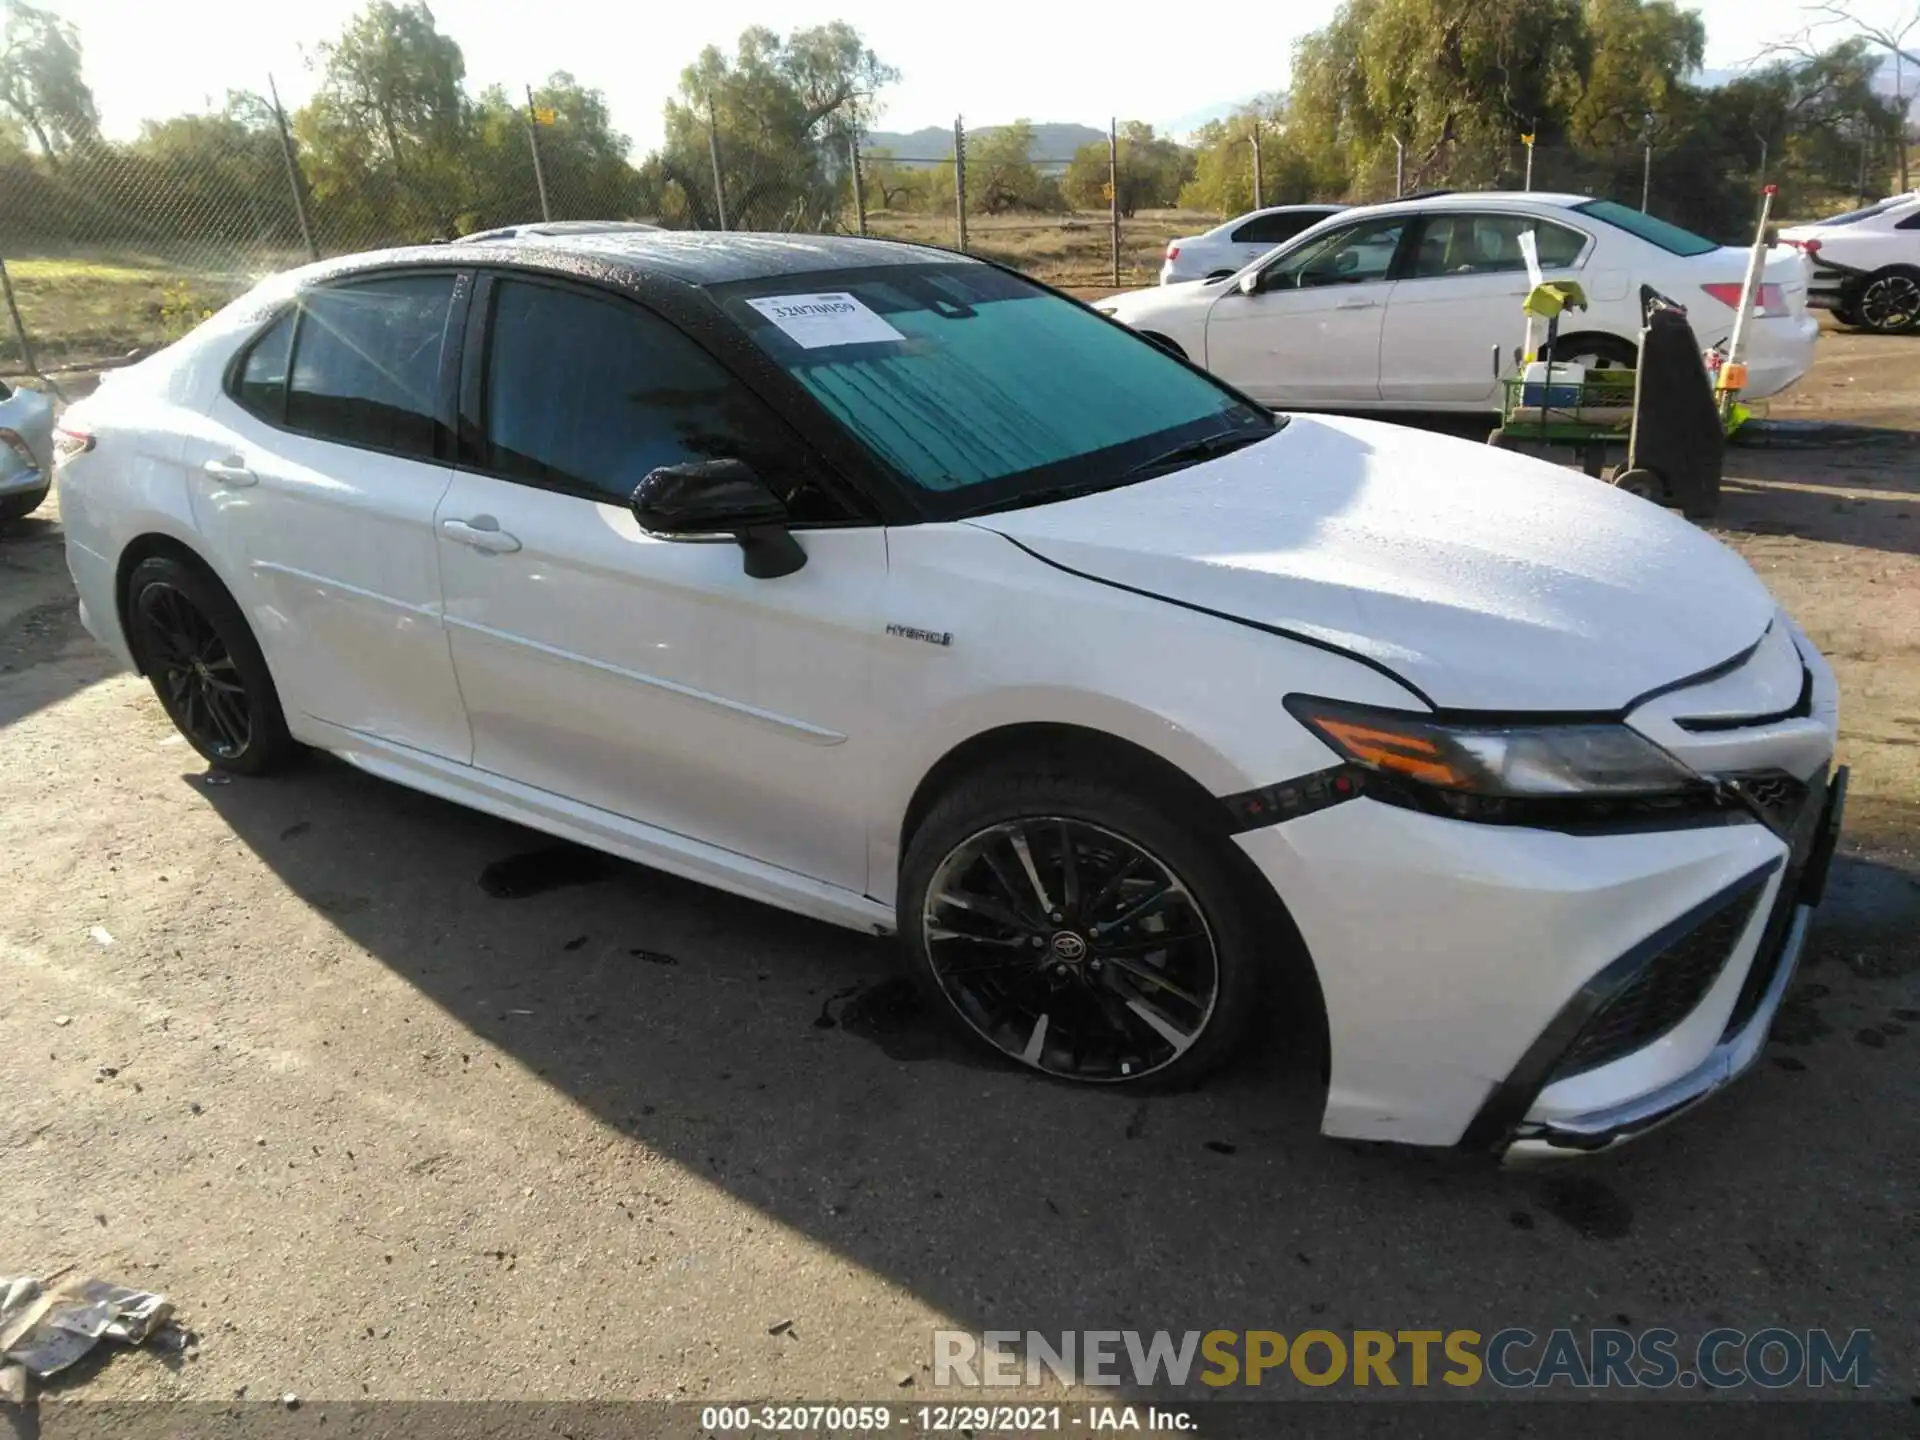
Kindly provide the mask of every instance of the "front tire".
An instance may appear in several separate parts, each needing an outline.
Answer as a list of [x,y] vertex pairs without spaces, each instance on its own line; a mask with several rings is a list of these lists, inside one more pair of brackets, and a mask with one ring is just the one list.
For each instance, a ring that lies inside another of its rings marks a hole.
[[914,977],[938,1008],[975,1042],[1058,1079],[1142,1089],[1173,1089],[1193,1084],[1229,1060],[1243,1041],[1260,1003],[1260,957],[1288,945],[1267,926],[1222,837],[1209,836],[1113,781],[1033,769],[991,771],[963,781],[933,806],[913,835],[903,864],[898,924]]
[[126,596],[129,641],[160,702],[184,738],[215,768],[250,776],[264,775],[285,767],[298,753],[265,661],[236,603],[216,581],[195,567],[169,555],[143,559],[128,577]]
[[1859,327],[1875,334],[1906,334],[1920,328],[1920,272],[1906,267],[1889,267],[1871,274],[1862,285],[1853,309],[1857,314]]

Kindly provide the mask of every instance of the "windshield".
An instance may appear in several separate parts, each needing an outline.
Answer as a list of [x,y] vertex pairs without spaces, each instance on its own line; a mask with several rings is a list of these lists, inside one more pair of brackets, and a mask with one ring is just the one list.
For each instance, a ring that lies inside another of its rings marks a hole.
[[928,511],[942,518],[1106,488],[1146,476],[1145,463],[1220,437],[1258,439],[1278,427],[1276,418],[1093,312],[1004,271],[974,262],[809,273],[727,285],[716,293],[726,311],[842,425],[922,493]]
[[1721,248],[1717,243],[1676,225],[1614,201],[1598,200],[1572,207],[1575,211],[1610,224],[1677,256],[1688,257],[1702,255]]

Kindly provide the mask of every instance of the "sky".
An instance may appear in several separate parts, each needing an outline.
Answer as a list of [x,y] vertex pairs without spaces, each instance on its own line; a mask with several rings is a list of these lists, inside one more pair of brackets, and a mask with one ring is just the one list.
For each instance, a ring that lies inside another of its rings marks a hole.
[[[903,77],[887,94],[876,128],[901,131],[949,124],[959,114],[973,127],[1021,119],[1103,125],[1109,116],[1143,119],[1180,133],[1229,104],[1285,85],[1292,42],[1329,19],[1336,0],[1290,0],[1254,9],[1244,24],[1229,10],[1209,9],[1210,31],[1182,35],[1172,17],[1192,11],[1162,3],[1059,4],[1048,0],[971,0],[960,6],[898,0],[705,0],[693,5],[625,0],[429,0],[440,29],[462,45],[471,89],[498,81],[516,91],[560,68],[605,93],[616,125],[644,152],[659,141],[661,104],[677,87],[679,72],[709,42],[729,51],[742,29],[760,23],[781,33],[839,18],[851,23]],[[264,91],[271,72],[289,109],[299,105],[314,88],[315,43],[337,34],[362,0],[36,0],[76,23],[105,132],[117,138],[136,133],[140,119],[217,107],[228,88]],[[1751,59],[1766,41],[1791,34],[1804,23],[1798,0],[1697,0],[1708,31],[1706,64],[1731,69]],[[1900,0],[1860,0],[1863,15],[1891,14]]]

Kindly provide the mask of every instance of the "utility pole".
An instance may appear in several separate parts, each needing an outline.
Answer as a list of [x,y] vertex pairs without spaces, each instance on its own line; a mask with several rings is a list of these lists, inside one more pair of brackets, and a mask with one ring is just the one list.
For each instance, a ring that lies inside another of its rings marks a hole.
[[710,91],[707,97],[707,110],[710,158],[719,231],[727,231],[729,227],[717,134],[717,125],[712,95]]
[[1261,122],[1257,115],[1253,120],[1249,139],[1252,155],[1253,208],[1259,209],[1264,207]]
[[540,148],[537,137],[540,118],[530,85],[526,89],[528,112],[528,136],[542,220],[551,220],[551,216]]
[[849,156],[852,197],[856,212],[858,234],[864,237],[868,234],[867,217],[862,185],[861,162],[857,127],[849,132]]
[[967,249],[965,151],[965,131],[962,117],[956,116],[954,123],[954,167],[956,210],[956,228],[957,248],[964,253]]
[[1117,287],[1120,283],[1121,208],[1119,184],[1117,133],[1117,117],[1110,117],[1109,136],[1109,163],[1110,255],[1112,284]]
[[1650,188],[1653,151],[1653,134],[1654,116],[1649,113],[1644,116],[1645,126],[1643,133],[1643,183],[1640,209],[1642,213],[1650,213]]
[[297,163],[286,118],[277,93],[277,85],[270,73],[269,84],[271,100],[279,132],[289,186],[302,239],[311,260],[319,260],[319,254],[312,235],[305,207]]
[[1404,143],[1399,137],[1394,137],[1393,141],[1396,151],[1395,174],[1395,199],[1403,196],[1405,192],[1404,177],[1404,166],[1405,150]]

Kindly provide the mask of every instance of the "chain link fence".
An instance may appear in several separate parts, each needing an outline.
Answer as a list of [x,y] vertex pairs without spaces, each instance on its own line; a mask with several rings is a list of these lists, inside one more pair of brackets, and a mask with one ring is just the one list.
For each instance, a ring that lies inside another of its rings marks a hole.
[[[513,132],[443,164],[373,164],[343,175],[295,137],[276,107],[262,99],[255,114],[184,117],[151,128],[133,144],[86,140],[50,157],[0,150],[0,373],[43,373],[110,365],[168,343],[266,274],[314,259],[539,219],[634,219],[679,228],[859,233],[959,248],[1013,265],[1053,284],[1089,290],[1153,283],[1168,242],[1209,228],[1225,216],[1205,210],[1128,208],[1116,139],[1066,155],[1008,157],[956,126],[947,154],[863,154],[856,136],[825,137],[805,151],[758,153],[709,129],[696,146],[649,156],[642,164],[572,153],[531,105]],[[1479,156],[1402,152],[1348,177],[1336,194],[1269,167],[1259,198],[1268,204],[1316,200],[1375,201],[1434,187],[1563,190],[1616,199],[1738,243],[1755,210],[1765,159],[1628,146],[1606,153],[1515,144]],[[1775,214],[1802,215],[1880,185],[1887,158],[1863,152],[1853,174],[1818,176],[1785,194]]]

